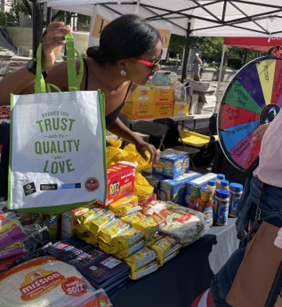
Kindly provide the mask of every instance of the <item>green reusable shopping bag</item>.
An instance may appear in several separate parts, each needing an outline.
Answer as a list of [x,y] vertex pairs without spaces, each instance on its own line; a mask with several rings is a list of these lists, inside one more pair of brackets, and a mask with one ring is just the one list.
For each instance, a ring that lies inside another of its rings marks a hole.
[[[104,95],[99,91],[79,91],[83,76],[83,60],[74,47],[72,34],[66,34],[68,80],[69,92],[50,92],[50,85],[58,89],[55,85],[47,84],[48,93],[46,93],[45,81],[41,73],[41,61],[42,45],[40,44],[37,53],[37,68],[35,84],[35,94],[27,95],[11,95],[11,117],[8,204],[10,209],[47,214],[59,214],[77,207],[92,203],[95,199],[105,200],[107,193],[105,117]],[[80,59],[80,69],[77,77],[76,70],[75,51]]]

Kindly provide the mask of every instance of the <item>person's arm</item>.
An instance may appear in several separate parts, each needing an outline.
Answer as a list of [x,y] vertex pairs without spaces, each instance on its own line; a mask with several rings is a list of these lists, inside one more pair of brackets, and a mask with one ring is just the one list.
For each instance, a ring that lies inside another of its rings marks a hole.
[[271,123],[267,123],[269,124],[264,124],[260,126],[254,131],[251,142],[250,143],[251,146],[254,146],[255,145],[257,141],[262,139],[267,129]]
[[[62,45],[66,44],[64,37],[65,34],[70,32],[70,27],[68,26],[64,27],[64,22],[57,22],[49,25],[46,30],[46,34],[42,38],[42,71],[45,71],[52,67],[59,55],[61,51]],[[24,67],[8,75],[1,80],[0,85],[0,105],[6,105],[10,103],[10,93],[17,94],[34,92],[32,87],[35,79],[35,75],[29,72],[26,67]]]
[[153,163],[154,166],[157,163],[159,159],[159,155],[156,149],[153,145],[147,143],[141,138],[124,125],[118,117],[115,122],[112,124],[106,127],[109,131],[122,138],[123,139],[132,143],[136,146],[136,149],[141,156],[142,156],[147,162],[148,158],[145,153],[147,150],[150,154],[150,163]]

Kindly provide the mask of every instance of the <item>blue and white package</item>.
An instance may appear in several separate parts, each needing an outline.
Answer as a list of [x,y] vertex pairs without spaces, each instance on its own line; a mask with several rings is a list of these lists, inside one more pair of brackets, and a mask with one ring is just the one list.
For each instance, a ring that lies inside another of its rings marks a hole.
[[160,184],[161,180],[164,180],[165,178],[165,177],[158,175],[150,175],[146,177],[145,177],[149,183],[150,185],[154,187],[154,193],[157,195],[159,195]]
[[149,176],[153,174],[153,169],[151,168],[147,168],[149,169],[145,169],[141,171],[141,174],[145,177]]
[[190,197],[192,192],[192,186],[197,185],[201,186],[203,190],[206,187],[209,180],[214,179],[217,177],[217,174],[213,173],[209,173],[197,178],[186,182],[185,195],[184,200],[184,204],[185,206],[189,206]]
[[160,200],[165,201],[172,201],[175,203],[182,205],[184,204],[184,200],[185,184],[186,182],[197,178],[202,176],[201,174],[196,172],[191,171],[187,173],[180,176],[175,179],[170,179],[162,180],[160,183],[160,188],[158,196]]
[[174,179],[189,171],[189,153],[175,150],[171,149],[167,149],[161,153],[160,158],[156,166],[153,167],[153,174],[158,175],[160,175],[170,179]]

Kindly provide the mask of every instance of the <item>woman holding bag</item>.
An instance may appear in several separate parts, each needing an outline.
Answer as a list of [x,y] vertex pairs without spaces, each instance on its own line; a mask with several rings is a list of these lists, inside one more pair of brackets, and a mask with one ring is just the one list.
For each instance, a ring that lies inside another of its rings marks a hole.
[[[118,115],[127,99],[139,84],[144,86],[160,68],[159,64],[162,52],[161,46],[160,35],[157,30],[136,15],[123,15],[110,23],[103,30],[101,34],[99,47],[90,47],[87,51],[87,56],[84,60],[84,76],[81,85],[81,90],[89,90],[94,91],[100,89],[105,96],[105,102],[106,124],[107,129],[118,136],[135,144],[137,150],[142,157],[147,161],[146,151],[150,152],[150,160],[154,165],[158,160],[159,156],[154,146],[145,142],[138,136],[129,129],[119,120]],[[61,22],[55,22],[47,26],[46,32],[42,39],[42,73],[47,83],[55,84],[61,91],[67,91],[68,87],[67,66],[66,62],[54,64],[61,51],[62,45],[66,44],[64,37],[65,34],[70,33],[70,27]],[[9,105],[11,93],[18,95],[34,93],[34,84],[36,68],[36,60],[32,59],[27,66],[20,69],[2,79],[0,83],[0,105]],[[79,61],[77,60],[76,65],[79,71]]]

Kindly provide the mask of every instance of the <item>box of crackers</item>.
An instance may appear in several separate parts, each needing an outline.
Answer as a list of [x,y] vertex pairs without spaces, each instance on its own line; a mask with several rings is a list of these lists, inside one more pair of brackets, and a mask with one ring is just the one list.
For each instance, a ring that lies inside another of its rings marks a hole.
[[105,202],[97,200],[97,204],[104,206],[108,206],[122,198],[123,198],[134,192],[135,170],[135,165],[131,163],[121,162],[108,167],[107,168],[108,193]]
[[189,153],[175,150],[173,149],[167,149],[161,153],[159,161],[156,166],[153,167],[153,174],[158,175],[160,175],[170,179],[174,179],[189,171]]

